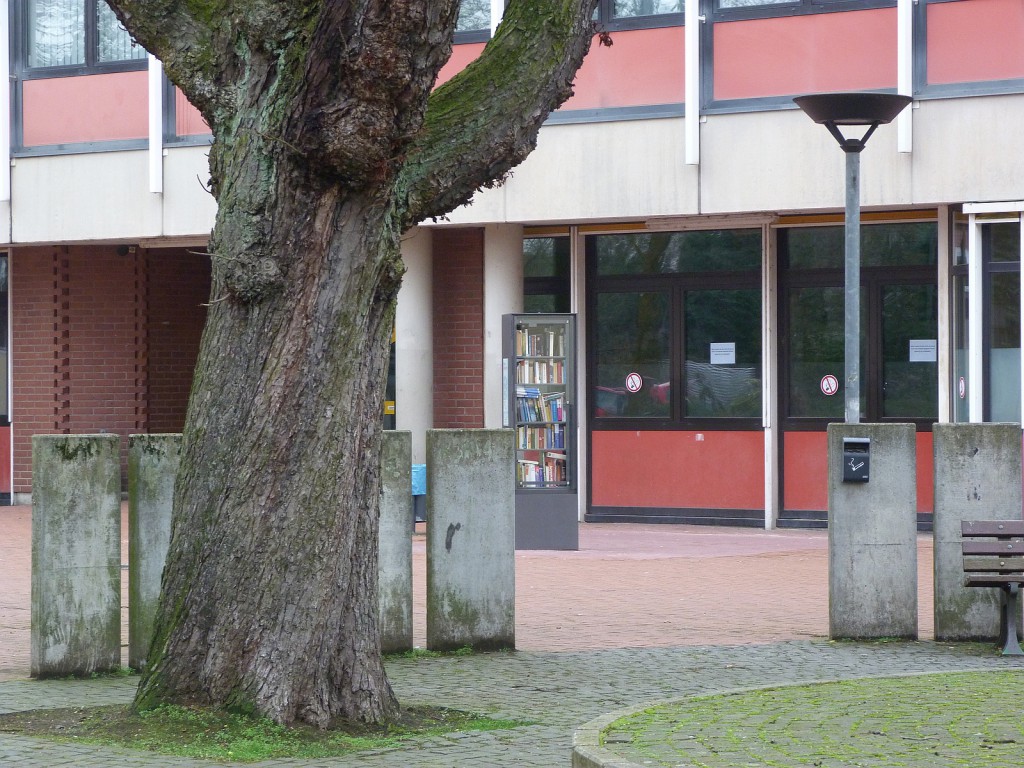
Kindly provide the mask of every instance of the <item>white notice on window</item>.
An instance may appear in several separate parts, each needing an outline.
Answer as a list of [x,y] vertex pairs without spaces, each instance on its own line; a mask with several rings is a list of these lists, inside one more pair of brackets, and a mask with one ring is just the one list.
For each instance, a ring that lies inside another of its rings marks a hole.
[[937,340],[933,339],[911,339],[909,342],[909,362],[937,362]]
[[728,342],[726,343],[710,343],[710,363],[720,365],[734,365],[736,362],[735,342]]

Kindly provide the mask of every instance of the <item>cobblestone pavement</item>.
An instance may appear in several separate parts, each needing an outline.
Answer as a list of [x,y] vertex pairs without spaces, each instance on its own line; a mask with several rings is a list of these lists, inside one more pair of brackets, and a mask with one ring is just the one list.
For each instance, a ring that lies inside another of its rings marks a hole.
[[[261,765],[403,766],[471,766],[475,768],[569,765],[573,729],[596,716],[624,707],[686,694],[777,683],[929,671],[1016,667],[1023,662],[933,642],[861,644],[827,642],[827,538],[824,532],[721,529],[679,526],[582,525],[579,552],[521,552],[517,558],[517,653],[390,660],[388,670],[399,699],[405,704],[430,703],[534,722],[514,730],[438,737],[410,748],[311,763],[273,761]],[[129,701],[137,681],[131,678],[79,681],[28,681],[28,601],[30,534],[26,508],[0,511],[0,712]],[[73,744],[60,745],[0,734],[0,766],[81,766],[88,768],[123,766],[183,766],[211,764]],[[919,592],[921,636],[929,637],[931,625],[931,541],[919,538]],[[416,580],[416,643],[423,642],[423,541],[414,537]]]

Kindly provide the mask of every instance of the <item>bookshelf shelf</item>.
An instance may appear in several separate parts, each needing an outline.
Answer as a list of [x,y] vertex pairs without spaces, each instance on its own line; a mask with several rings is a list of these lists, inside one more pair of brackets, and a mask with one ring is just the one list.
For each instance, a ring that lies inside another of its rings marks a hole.
[[575,356],[576,328],[574,315],[507,315],[503,318],[504,348],[503,358],[505,399],[503,425],[514,430],[516,451],[515,480],[517,495],[517,548],[578,548],[576,478],[575,395],[576,389]]

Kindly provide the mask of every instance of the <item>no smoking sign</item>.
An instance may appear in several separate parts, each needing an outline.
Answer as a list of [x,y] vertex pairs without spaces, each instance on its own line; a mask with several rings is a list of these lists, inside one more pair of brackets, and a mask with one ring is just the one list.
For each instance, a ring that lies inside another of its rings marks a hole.
[[824,375],[820,382],[820,389],[824,395],[831,396],[837,393],[839,384],[837,377],[831,374]]
[[625,383],[626,389],[631,393],[639,392],[642,387],[643,383],[642,377],[637,372],[632,372],[627,375]]

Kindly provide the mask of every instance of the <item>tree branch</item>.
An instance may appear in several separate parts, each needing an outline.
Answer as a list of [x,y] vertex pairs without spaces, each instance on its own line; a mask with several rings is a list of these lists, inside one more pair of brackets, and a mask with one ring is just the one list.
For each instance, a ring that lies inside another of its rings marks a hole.
[[397,189],[404,197],[398,204],[403,228],[446,213],[469,201],[476,190],[493,184],[524,159],[535,146],[537,134],[548,114],[572,95],[572,80],[589,47],[595,29],[592,21],[596,0],[512,0],[496,33],[479,58],[457,76],[436,90],[430,98],[424,129],[409,148]]
[[270,60],[283,56],[285,48],[292,43],[304,17],[317,12],[323,0],[190,0],[105,0],[134,39],[162,61],[170,78],[202,113],[208,124],[214,126],[220,118],[230,116],[237,106],[233,90],[247,76],[241,63],[243,55],[249,61],[253,53],[261,53]]

